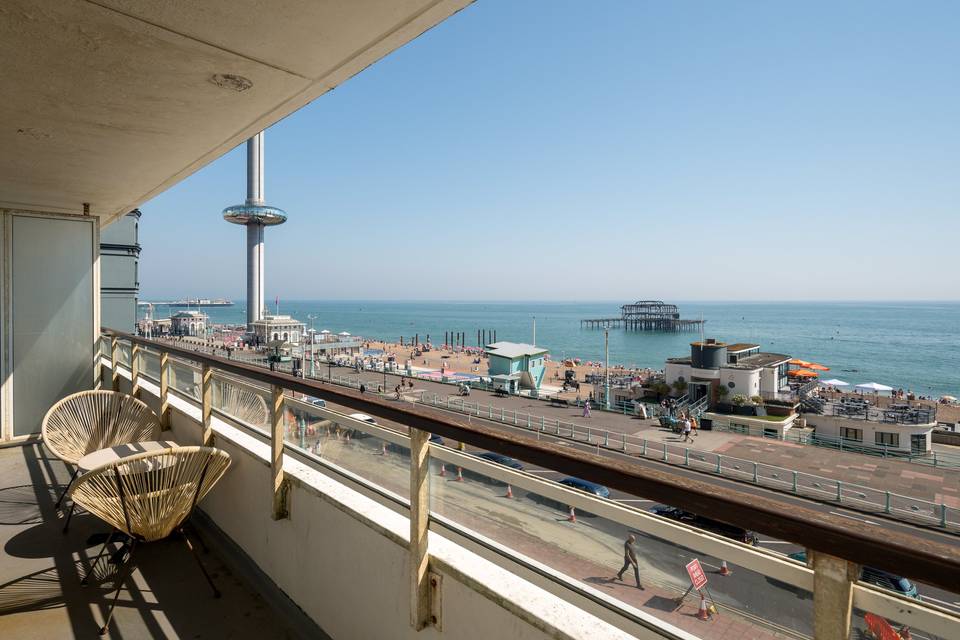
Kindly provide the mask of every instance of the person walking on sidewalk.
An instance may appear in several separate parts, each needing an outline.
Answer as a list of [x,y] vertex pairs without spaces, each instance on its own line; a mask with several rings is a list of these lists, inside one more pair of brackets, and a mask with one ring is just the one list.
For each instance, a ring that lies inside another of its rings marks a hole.
[[646,589],[641,585],[638,561],[635,548],[636,538],[635,534],[629,534],[624,544],[624,562],[623,566],[617,574],[616,579],[622,581],[623,572],[624,574],[632,565],[636,581],[636,587],[641,590]]
[[689,417],[683,416],[682,419],[682,430],[684,437],[684,442],[690,442],[691,427],[691,423]]
[[583,412],[583,417],[586,418],[590,418],[591,416],[591,404],[589,398],[584,405]]

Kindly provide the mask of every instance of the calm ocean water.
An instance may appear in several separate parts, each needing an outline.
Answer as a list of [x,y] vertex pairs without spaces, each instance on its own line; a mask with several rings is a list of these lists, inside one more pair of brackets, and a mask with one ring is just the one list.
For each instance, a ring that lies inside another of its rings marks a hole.
[[[678,302],[682,318],[705,318],[705,336],[723,340],[761,343],[763,350],[788,354],[832,367],[825,377],[837,377],[853,384],[872,381],[936,396],[947,394],[960,396],[960,302],[900,303],[740,303]],[[603,357],[603,330],[580,329],[579,319],[619,316],[619,303],[499,302],[281,301],[280,311],[304,321],[319,330],[326,329],[395,341],[419,333],[420,339],[442,342],[445,331],[465,331],[468,345],[476,344],[476,329],[495,329],[499,340],[530,342],[532,338],[532,318],[536,316],[537,344],[550,348],[554,357],[575,356],[592,361]],[[698,333],[647,333],[610,330],[610,363],[662,369],[665,357],[688,355],[688,343],[698,337]],[[243,323],[245,315],[243,300],[232,307],[205,309],[215,323]],[[163,306],[156,311],[159,318],[168,314]]]

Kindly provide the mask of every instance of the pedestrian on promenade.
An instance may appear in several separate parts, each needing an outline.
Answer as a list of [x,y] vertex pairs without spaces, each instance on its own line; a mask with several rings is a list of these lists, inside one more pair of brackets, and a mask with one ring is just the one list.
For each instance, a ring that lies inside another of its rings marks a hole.
[[583,417],[586,418],[590,418],[591,416],[591,404],[589,399],[585,402],[583,410]]
[[688,418],[690,419],[692,434],[695,438],[698,434],[698,420],[692,415]]
[[636,538],[634,534],[629,534],[624,544],[624,564],[617,574],[616,579],[622,581],[623,573],[632,566],[636,581],[636,587],[641,590],[646,589],[641,585],[638,561],[635,548]]
[[690,442],[691,424],[690,419],[683,415],[681,425],[682,423],[682,431],[684,435],[684,442]]
[[366,390],[365,384],[360,382],[359,389],[360,394],[364,394]]

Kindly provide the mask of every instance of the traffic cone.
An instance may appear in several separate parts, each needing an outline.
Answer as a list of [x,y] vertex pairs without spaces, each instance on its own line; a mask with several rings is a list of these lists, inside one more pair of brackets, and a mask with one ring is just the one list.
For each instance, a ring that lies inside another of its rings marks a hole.
[[576,523],[576,518],[575,509],[572,505],[569,508],[569,515],[567,519],[567,521],[574,523]]
[[442,477],[446,477],[446,473],[445,464],[441,462],[439,476]]
[[515,496],[513,496],[512,488],[510,484],[507,484],[505,498],[511,499]]
[[729,569],[725,560],[722,560],[719,572],[719,575],[724,576],[730,576],[733,572]]
[[462,473],[462,468],[458,466],[457,469],[457,474],[456,481],[458,482],[462,482],[464,481]]
[[709,613],[707,609],[706,601],[703,595],[704,594],[700,594],[700,603],[698,612],[696,616],[698,620],[709,620]]

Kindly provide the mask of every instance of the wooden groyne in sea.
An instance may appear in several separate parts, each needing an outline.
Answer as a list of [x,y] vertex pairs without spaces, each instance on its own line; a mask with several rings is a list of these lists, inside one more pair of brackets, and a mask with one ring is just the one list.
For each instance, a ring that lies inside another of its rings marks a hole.
[[631,304],[626,304],[621,307],[621,317],[615,317],[584,319],[580,320],[581,328],[597,329],[604,328],[621,328],[632,331],[671,332],[699,330],[705,320],[699,319],[681,319],[678,306],[660,301],[638,301]]

